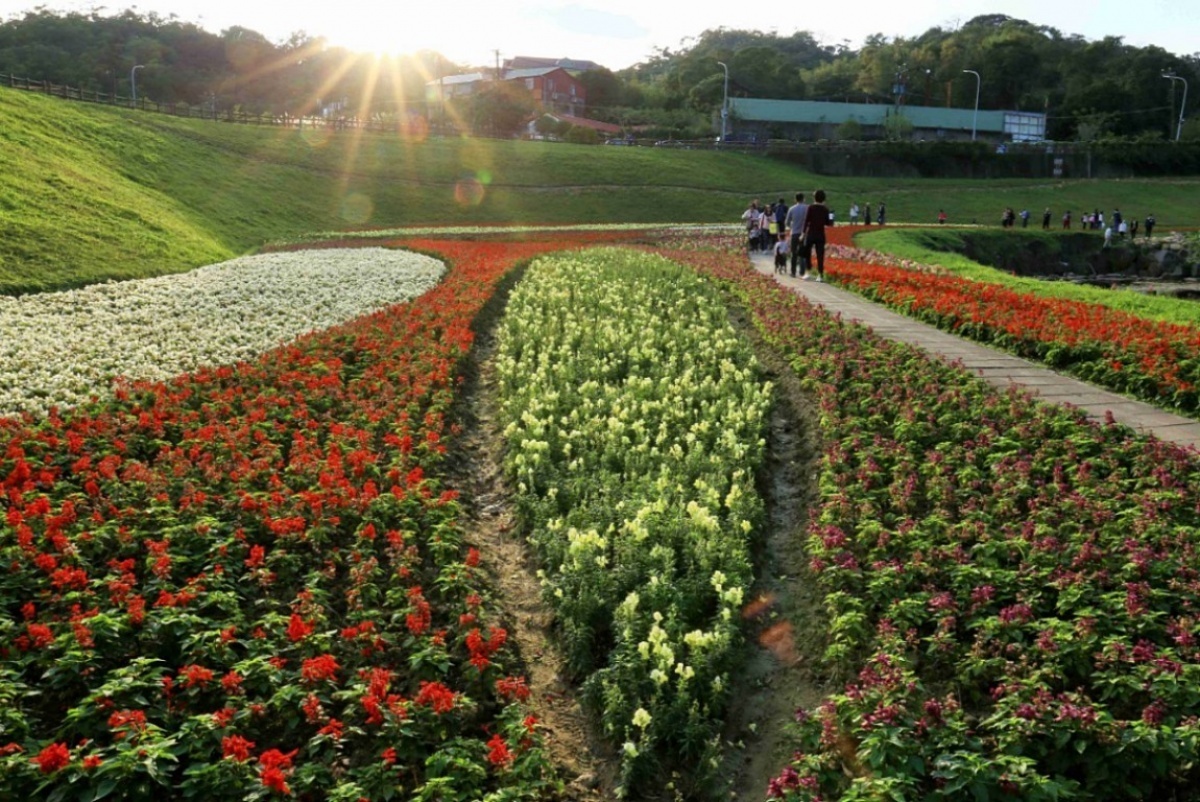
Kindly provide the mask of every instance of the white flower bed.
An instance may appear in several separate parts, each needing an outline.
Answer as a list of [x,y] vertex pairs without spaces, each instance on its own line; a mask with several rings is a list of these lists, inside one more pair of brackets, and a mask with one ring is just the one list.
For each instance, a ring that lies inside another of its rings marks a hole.
[[51,406],[69,407],[108,393],[114,377],[160,380],[206,365],[227,364],[253,357],[309,331],[324,329],[385,306],[415,298],[437,285],[445,269],[441,262],[420,254],[379,248],[305,250],[247,256],[173,276],[96,285],[74,291],[0,298],[0,416],[27,411],[42,414]]
[[421,226],[353,231],[346,230],[312,232],[291,240],[284,240],[277,244],[345,239],[385,239],[424,236],[480,236],[498,234],[549,232],[561,231],[566,232],[631,231],[645,230],[660,233],[707,233],[728,230],[744,231],[744,224],[708,224],[701,223],[689,224],[626,223],[622,224],[588,224],[532,225]]

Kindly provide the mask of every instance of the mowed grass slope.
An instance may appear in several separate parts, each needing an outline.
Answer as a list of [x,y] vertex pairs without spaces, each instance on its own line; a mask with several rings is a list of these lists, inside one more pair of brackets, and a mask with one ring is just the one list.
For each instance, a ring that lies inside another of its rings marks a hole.
[[246,126],[81,104],[0,87],[0,294],[23,293],[181,271],[309,232],[424,225],[707,222],[736,222],[751,197],[767,201],[824,186],[839,220],[845,221],[850,203],[887,201],[890,222],[931,222],[943,206],[955,222],[997,220],[1004,206],[1056,209],[1119,205],[1135,216],[1154,210],[1163,226],[1195,225],[1200,204],[1200,181],[983,181],[835,178],[815,176],[778,160],[743,153],[455,138],[418,141],[391,134]]
[[184,270],[246,252],[268,241],[311,231],[428,224],[445,225],[737,220],[750,195],[764,186],[808,186],[814,179],[794,169],[752,156],[643,148],[606,148],[550,143],[457,139],[416,142],[392,135],[250,127],[74,103],[0,88],[0,293],[13,294],[79,286],[103,280],[142,277]]

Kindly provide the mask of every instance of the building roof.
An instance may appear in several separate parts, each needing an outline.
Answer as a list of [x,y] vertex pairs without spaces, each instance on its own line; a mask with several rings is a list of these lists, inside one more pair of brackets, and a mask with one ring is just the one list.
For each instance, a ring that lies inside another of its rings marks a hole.
[[482,73],[477,72],[475,73],[443,76],[442,78],[427,81],[425,85],[441,85],[445,86],[474,83],[486,79]]
[[565,58],[553,58],[518,56],[506,61],[505,65],[506,69],[521,69],[545,67],[560,67],[569,71],[582,72],[603,68],[594,61]]
[[[896,110],[892,104],[862,104],[816,101],[798,101],[743,98],[729,98],[731,113],[742,120],[787,123],[841,124],[854,119],[864,125],[882,125]],[[975,109],[929,107],[908,105],[903,107],[903,114],[915,128],[957,130],[1002,133],[1005,129],[1005,111],[978,110],[977,119]]]
[[526,78],[543,76],[564,69],[557,66],[552,66],[548,67],[541,67],[517,69],[509,69],[505,71],[504,78],[507,80],[514,80]]
[[[432,80],[426,82],[426,86],[449,86],[459,84],[469,84],[491,79],[491,73],[473,73],[454,75]],[[521,69],[511,69],[504,72],[504,80],[518,80],[526,78],[543,76],[564,69],[560,67],[552,66],[548,67]]]

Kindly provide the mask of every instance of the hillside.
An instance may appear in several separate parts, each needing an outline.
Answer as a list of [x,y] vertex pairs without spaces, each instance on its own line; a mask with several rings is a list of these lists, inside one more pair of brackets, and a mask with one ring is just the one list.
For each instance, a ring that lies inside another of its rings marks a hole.
[[[415,142],[400,137],[245,127],[66,102],[18,91],[0,90],[0,293],[8,294],[76,286],[110,278],[128,278],[178,271],[254,249],[266,241],[312,230],[427,224],[702,221],[738,218],[749,195],[763,188],[812,184],[811,176],[750,156],[702,152],[463,139]],[[464,177],[481,182],[483,198],[455,190]]]
[[932,222],[943,207],[953,222],[997,223],[1004,206],[1062,209],[1121,207],[1134,217],[1154,211],[1162,229],[1197,224],[1200,180],[1069,181],[1013,180],[981,181],[818,177],[779,161],[742,153],[477,139],[414,140],[388,135],[250,127],[74,103],[0,88],[0,294],[31,292],[186,270],[307,232],[429,224],[438,225],[737,221],[750,198],[773,199],[824,186],[841,221],[851,202],[887,202],[890,222]]

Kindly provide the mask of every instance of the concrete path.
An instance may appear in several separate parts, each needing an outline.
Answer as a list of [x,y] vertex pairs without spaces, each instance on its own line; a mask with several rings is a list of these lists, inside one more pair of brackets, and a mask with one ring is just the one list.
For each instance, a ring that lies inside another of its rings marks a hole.
[[757,271],[775,277],[777,282],[843,318],[867,325],[884,338],[917,346],[947,361],[958,362],[999,389],[1017,384],[1044,401],[1078,407],[1092,419],[1103,422],[1107,412],[1111,412],[1115,420],[1141,433],[1183,446],[1200,449],[1200,422],[1170,413],[1153,406],[1058,373],[1041,365],[957,336],[894,312],[852,293],[827,284],[774,275],[773,258],[770,254],[754,254],[750,260]]

